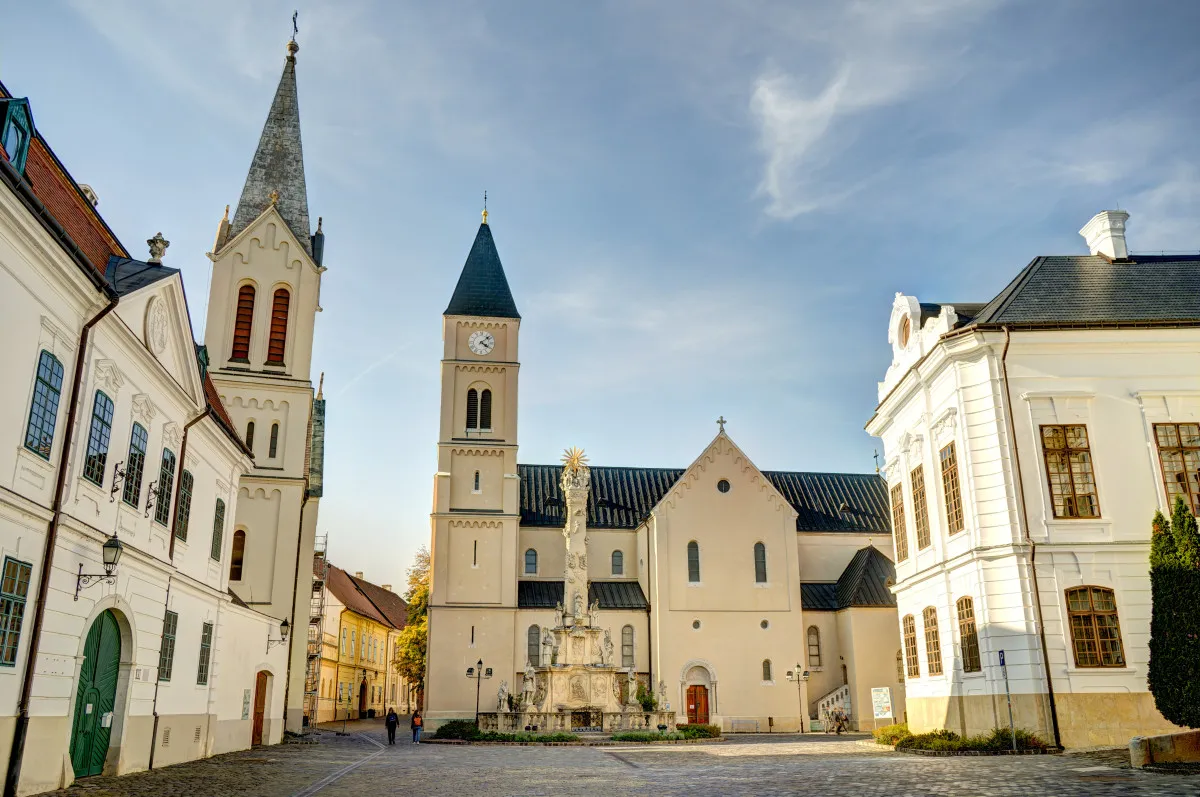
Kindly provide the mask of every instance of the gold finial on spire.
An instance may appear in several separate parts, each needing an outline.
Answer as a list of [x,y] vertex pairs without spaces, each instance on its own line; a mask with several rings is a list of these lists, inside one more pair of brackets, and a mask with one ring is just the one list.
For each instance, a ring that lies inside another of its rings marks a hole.
[[485,189],[483,200],[482,223],[486,225],[488,222],[488,213],[486,205],[487,203],[487,193]]
[[278,190],[273,189],[269,195],[269,200],[272,205],[276,205],[278,203],[280,196]]
[[588,459],[583,450],[577,447],[573,447],[565,450],[562,460],[565,471],[577,471],[587,466]]
[[323,400],[323,392],[324,372],[321,372],[319,380],[319,385],[316,397],[319,400]]

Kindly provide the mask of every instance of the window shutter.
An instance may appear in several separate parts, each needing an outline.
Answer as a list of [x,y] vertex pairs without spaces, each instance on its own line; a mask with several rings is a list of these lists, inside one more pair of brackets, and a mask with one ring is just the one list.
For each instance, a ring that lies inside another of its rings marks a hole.
[[290,298],[289,291],[283,287],[275,291],[273,298],[271,322],[269,336],[267,364],[272,365],[284,365],[284,360]]
[[255,300],[255,288],[251,285],[244,285],[239,289],[234,328],[231,359],[243,362],[248,362]]

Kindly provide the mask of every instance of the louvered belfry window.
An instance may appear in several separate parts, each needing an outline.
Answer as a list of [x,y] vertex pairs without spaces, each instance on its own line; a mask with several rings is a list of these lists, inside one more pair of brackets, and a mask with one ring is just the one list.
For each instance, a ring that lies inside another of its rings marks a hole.
[[490,430],[492,427],[492,392],[488,389],[483,389],[480,395],[479,418],[479,428],[483,430]]
[[478,391],[474,388],[467,390],[467,415],[466,426],[467,430],[479,430],[479,398]]
[[233,360],[248,363],[255,301],[255,288],[251,285],[243,285],[239,290],[235,320],[231,358]]
[[267,365],[284,365],[284,361],[290,299],[289,291],[284,288],[279,288],[274,293],[269,337]]

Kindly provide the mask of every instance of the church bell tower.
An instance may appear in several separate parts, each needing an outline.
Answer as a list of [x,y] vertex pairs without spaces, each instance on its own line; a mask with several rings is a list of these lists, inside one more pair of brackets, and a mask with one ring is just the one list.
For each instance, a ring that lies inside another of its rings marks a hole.
[[426,698],[427,717],[435,724],[440,718],[460,717],[474,710],[474,688],[463,676],[464,669],[482,660],[498,672],[511,671],[515,655],[512,629],[517,605],[517,571],[519,508],[519,477],[517,472],[518,344],[520,318],[497,251],[486,211],[443,319],[443,357],[441,363],[441,407],[432,522],[432,565]]

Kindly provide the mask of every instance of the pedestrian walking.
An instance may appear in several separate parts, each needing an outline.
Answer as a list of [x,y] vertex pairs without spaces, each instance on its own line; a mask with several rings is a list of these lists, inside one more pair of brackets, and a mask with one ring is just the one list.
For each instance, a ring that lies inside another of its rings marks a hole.
[[423,724],[423,719],[419,710],[415,710],[412,716],[411,722],[412,736],[414,744],[419,744],[421,736]]
[[387,730],[388,742],[391,746],[395,744],[396,731],[399,723],[399,718],[394,709],[389,708],[385,719],[385,725]]

